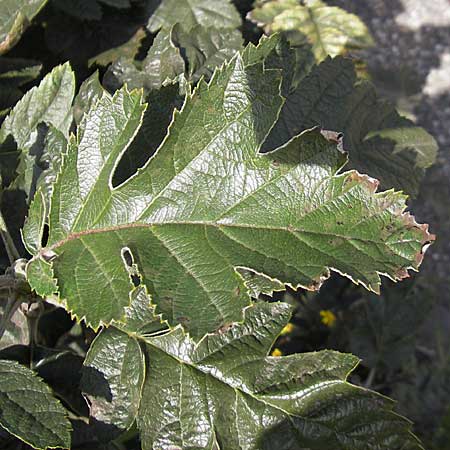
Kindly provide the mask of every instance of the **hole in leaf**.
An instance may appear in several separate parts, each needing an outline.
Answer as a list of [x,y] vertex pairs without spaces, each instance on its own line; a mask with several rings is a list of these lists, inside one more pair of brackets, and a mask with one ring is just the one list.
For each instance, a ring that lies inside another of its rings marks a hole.
[[132,284],[136,287],[141,284],[141,278],[136,264],[135,264],[133,256],[130,249],[128,247],[124,247],[121,251],[121,255],[124,265],[126,269],[129,274]]

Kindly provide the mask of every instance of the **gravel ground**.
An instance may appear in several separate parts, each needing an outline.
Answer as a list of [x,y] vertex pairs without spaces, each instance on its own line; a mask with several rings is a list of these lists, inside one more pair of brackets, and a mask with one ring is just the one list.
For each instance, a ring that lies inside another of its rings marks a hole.
[[[431,249],[423,269],[439,287],[441,298],[440,303],[445,310],[450,311],[450,133],[450,0],[329,0],[328,3],[339,6],[357,15],[367,24],[376,42],[375,47],[363,52],[362,56],[368,63],[373,80],[383,94],[391,98],[403,112],[411,116],[437,139],[440,147],[437,162],[428,172],[423,184],[420,196],[411,204],[419,221],[425,221],[431,224],[431,230],[439,237],[436,243]],[[450,315],[446,315],[447,327],[450,322]]]

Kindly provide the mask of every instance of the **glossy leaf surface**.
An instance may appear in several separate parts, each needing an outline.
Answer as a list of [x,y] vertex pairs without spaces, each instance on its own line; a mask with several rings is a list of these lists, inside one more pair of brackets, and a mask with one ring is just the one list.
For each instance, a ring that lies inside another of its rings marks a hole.
[[0,158],[8,162],[2,166],[10,168],[9,173],[2,173],[3,178],[13,182],[12,187],[24,190],[28,196],[33,193],[38,174],[43,170],[37,166],[42,156],[42,142],[46,133],[45,126],[52,126],[67,136],[72,119],[71,110],[75,87],[74,74],[68,63],[57,67],[43,79],[40,85],[28,91],[12,110],[4,121],[0,130]]
[[110,184],[117,163],[139,129],[144,111],[140,94],[122,89],[112,99],[104,96],[84,118],[75,138],[71,139],[61,172],[54,187],[49,218],[50,234],[47,248],[39,252],[28,265],[29,281],[39,295],[50,295],[32,268],[50,257],[60,296],[68,309],[94,327],[123,318],[131,283],[132,263],[136,265],[160,312],[173,326],[180,322],[196,337],[242,318],[241,311],[250,301],[248,290],[236,269],[243,266],[295,287],[317,289],[332,269],[377,292],[381,273],[395,280],[406,277],[408,269],[417,269],[422,259],[422,246],[432,239],[425,226],[418,225],[410,215],[404,213],[405,196],[391,191],[376,193],[377,182],[356,172],[338,174],[346,158],[338,149],[334,133],[327,139],[317,130],[306,131],[273,153],[259,154],[258,150],[276,119],[283,102],[280,92],[280,72],[255,62],[248,66],[239,55],[221,70],[216,71],[209,85],[203,81],[175,115],[167,136],[154,156],[135,176],[115,188]]

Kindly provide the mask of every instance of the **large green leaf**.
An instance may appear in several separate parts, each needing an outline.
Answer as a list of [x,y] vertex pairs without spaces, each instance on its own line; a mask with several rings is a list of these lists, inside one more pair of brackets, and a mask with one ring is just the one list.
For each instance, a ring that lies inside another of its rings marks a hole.
[[48,386],[29,369],[15,362],[0,360],[0,425],[13,434],[33,447],[38,449],[55,448],[70,448],[70,423],[67,418],[66,411],[53,396]]
[[368,30],[362,21],[356,16],[338,7],[329,6],[321,0],[258,0],[249,15],[252,20],[262,25],[266,33],[279,32],[285,33],[292,45],[297,46],[309,41],[313,46],[313,50],[318,62],[324,59],[329,55],[334,56],[341,54],[349,48],[358,48],[370,46],[373,42]]
[[135,297],[128,315],[129,322],[120,329],[112,327],[102,332],[91,347],[85,365],[86,378],[95,377],[96,383],[88,382],[86,391],[92,403],[91,414],[95,420],[120,429],[127,427],[136,416],[143,450],[196,449],[257,450],[320,449],[365,450],[385,448],[393,450],[422,448],[409,430],[409,422],[392,412],[392,402],[377,394],[351,385],[344,380],[359,361],[354,356],[328,351],[277,358],[267,356],[275,339],[290,318],[290,307],[283,303],[260,303],[246,309],[244,322],[207,335],[197,345],[178,327],[167,333],[142,331],[153,319],[139,315],[143,306],[149,311],[149,299],[140,292]]
[[[131,285],[129,260],[133,259],[158,307],[171,324],[183,323],[193,336],[200,336],[229,322],[241,320],[241,309],[251,301],[248,291],[236,268],[245,267],[295,287],[318,288],[332,269],[377,292],[381,273],[395,280],[406,277],[408,268],[417,269],[422,259],[422,246],[432,239],[425,226],[418,226],[409,214],[403,213],[406,196],[391,191],[375,193],[377,182],[356,172],[338,174],[345,160],[334,139],[328,140],[317,130],[305,132],[277,151],[262,155],[258,150],[276,119],[282,105],[279,70],[267,69],[262,62],[248,65],[238,56],[216,73],[209,84],[202,82],[186,100],[181,112],[176,112],[168,134],[156,154],[135,176],[115,188],[110,184],[117,163],[139,129],[144,111],[140,94],[122,89],[112,98],[103,97],[83,119],[76,138],[71,139],[61,172],[54,186],[49,220],[50,232],[47,248],[36,254],[27,267],[30,284],[41,295],[52,295],[57,288],[68,309],[94,327],[123,317]],[[57,281],[52,283],[52,270]]]
[[238,12],[230,0],[163,0],[150,19],[148,23],[148,29],[153,33],[162,28],[170,30],[176,23],[181,23],[187,32],[197,25],[205,27],[224,28],[238,28],[241,24],[241,19]]
[[19,40],[21,36],[32,20],[46,4],[48,0],[0,0],[0,55],[11,49]]
[[381,181],[383,187],[401,189],[412,195],[417,194],[424,171],[434,163],[437,153],[437,143],[432,136],[409,120],[400,116],[389,102],[379,99],[372,85],[364,81],[358,82],[353,63],[347,59],[338,57],[333,59],[328,58],[320,64],[314,67],[308,75],[302,79],[298,86],[288,94],[278,121],[272,130],[264,146],[264,150],[270,150],[289,140],[303,130],[316,126],[344,133],[344,149],[349,152],[350,166],[364,173],[369,173]]

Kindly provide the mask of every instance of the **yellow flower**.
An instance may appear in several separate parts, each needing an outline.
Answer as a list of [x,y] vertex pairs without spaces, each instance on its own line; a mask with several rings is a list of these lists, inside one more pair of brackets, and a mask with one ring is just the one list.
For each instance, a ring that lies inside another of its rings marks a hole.
[[334,313],[330,310],[322,310],[321,312],[320,310],[321,321],[323,324],[329,327],[332,327],[336,321],[337,319]]
[[288,323],[282,330],[280,334],[281,336],[284,335],[292,333],[295,327],[294,324],[290,323]]
[[281,350],[277,348],[275,348],[272,352],[272,354],[271,355],[275,357],[279,357],[283,354]]

